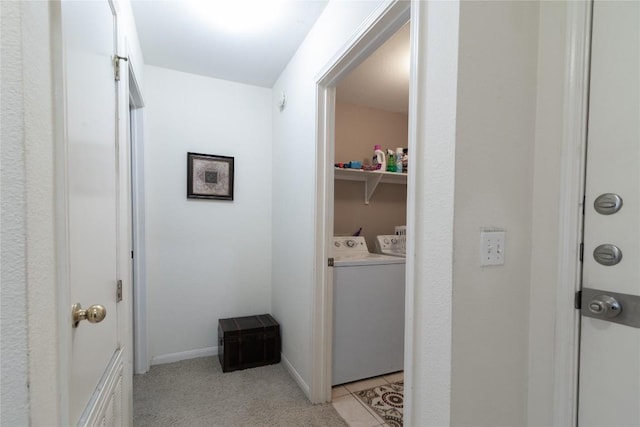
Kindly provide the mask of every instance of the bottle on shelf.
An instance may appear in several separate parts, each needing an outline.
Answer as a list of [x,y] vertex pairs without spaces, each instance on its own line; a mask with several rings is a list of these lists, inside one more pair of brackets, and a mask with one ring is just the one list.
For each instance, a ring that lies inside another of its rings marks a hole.
[[384,152],[382,150],[380,145],[376,144],[374,147],[374,155],[372,161],[373,167],[374,165],[374,170],[376,170],[382,172],[386,171],[386,160]]
[[399,146],[396,150],[396,155],[395,159],[396,163],[396,172],[401,173],[403,172],[403,148]]
[[388,153],[387,162],[387,166],[386,171],[389,172],[395,172],[396,169],[395,154],[392,150],[388,149],[387,150],[387,155]]
[[404,148],[403,151],[402,164],[403,162],[403,171],[404,173],[408,173],[408,148]]

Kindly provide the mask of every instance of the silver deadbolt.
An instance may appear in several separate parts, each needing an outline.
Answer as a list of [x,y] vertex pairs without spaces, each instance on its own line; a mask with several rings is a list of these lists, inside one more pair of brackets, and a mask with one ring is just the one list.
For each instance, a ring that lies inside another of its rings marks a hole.
[[594,258],[599,264],[607,266],[612,266],[617,264],[621,261],[622,257],[622,252],[617,246],[610,244],[602,244],[595,248],[593,255]]
[[622,207],[623,203],[622,198],[618,195],[614,193],[605,193],[596,198],[594,202],[594,209],[599,213],[603,215],[609,215],[617,213]]
[[606,295],[598,295],[591,300],[588,304],[588,310],[593,314],[602,316],[608,318],[613,318],[621,314],[622,308],[620,304],[614,297]]

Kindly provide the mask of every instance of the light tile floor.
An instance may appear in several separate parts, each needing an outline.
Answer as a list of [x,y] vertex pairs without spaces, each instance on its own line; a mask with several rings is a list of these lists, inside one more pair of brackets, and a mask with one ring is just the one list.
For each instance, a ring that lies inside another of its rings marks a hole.
[[404,379],[403,372],[400,372],[392,374],[333,387],[332,392],[332,405],[344,420],[348,423],[350,427],[369,427],[388,426],[373,410],[361,402],[353,393],[388,383],[400,381]]

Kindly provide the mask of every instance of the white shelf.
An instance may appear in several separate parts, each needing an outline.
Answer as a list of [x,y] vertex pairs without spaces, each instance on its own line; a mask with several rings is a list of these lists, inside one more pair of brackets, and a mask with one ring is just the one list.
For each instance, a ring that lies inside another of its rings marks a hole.
[[368,204],[379,183],[384,183],[406,185],[407,181],[407,174],[405,173],[366,171],[354,169],[350,169],[334,168],[334,176],[335,180],[355,181],[365,182],[365,204]]

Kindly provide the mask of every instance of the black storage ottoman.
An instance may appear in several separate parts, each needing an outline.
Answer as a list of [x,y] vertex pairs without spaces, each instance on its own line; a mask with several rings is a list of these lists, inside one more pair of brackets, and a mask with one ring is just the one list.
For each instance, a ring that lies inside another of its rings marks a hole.
[[219,319],[218,332],[218,353],[223,372],[227,372],[266,365],[280,363],[281,341],[279,323],[269,314],[260,315],[223,319]]

